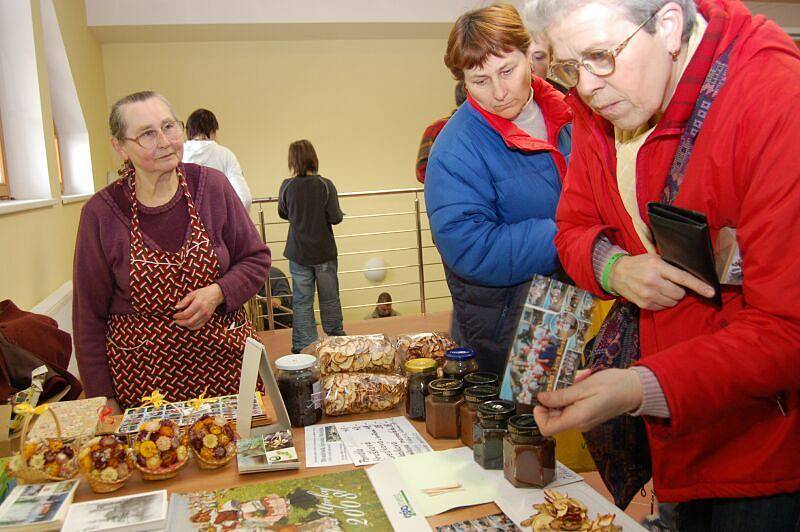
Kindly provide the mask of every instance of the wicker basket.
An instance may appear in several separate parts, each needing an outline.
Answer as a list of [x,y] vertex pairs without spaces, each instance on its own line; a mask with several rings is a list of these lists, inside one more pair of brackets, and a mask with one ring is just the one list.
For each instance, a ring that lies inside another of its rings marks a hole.
[[[11,474],[16,477],[21,484],[29,484],[68,480],[74,478],[78,475],[78,470],[77,463],[74,467],[74,473],[66,477],[53,476],[44,471],[30,467],[24,456],[24,451],[25,445],[32,422],[39,414],[33,412],[25,418],[19,441],[19,449],[18,453],[15,457],[14,462],[16,467],[12,469]],[[62,442],[62,428],[57,416],[52,409],[48,408],[46,410],[53,418],[57,434],[57,440]],[[72,459],[74,462],[77,458],[77,453],[73,447],[74,453]],[[47,445],[43,441],[41,445]]]
[[[160,467],[156,469],[149,468],[140,464],[136,455],[136,446],[138,442],[134,441],[130,444],[134,454],[133,459],[134,465],[141,473],[143,480],[163,480],[175,477],[180,469],[187,463],[189,458],[188,441],[186,434],[182,434],[182,428],[172,420],[171,424],[173,429],[180,435],[181,445],[187,447],[184,458],[174,463],[168,467]],[[157,422],[162,423],[164,420],[151,420],[141,426],[140,432],[147,423]],[[174,436],[167,436],[171,438]]]
[[[134,470],[133,462],[130,458],[130,450],[127,446],[127,442],[122,442],[126,447],[127,451],[126,456],[126,462],[130,472],[124,477],[112,482],[104,481],[91,475],[91,470],[87,470],[81,466],[79,458],[78,463],[80,471],[83,477],[95,493],[111,493],[121,488],[132,475]],[[79,457],[82,454],[85,447],[91,446],[94,439],[85,443],[78,454]],[[102,438],[103,436],[98,437]]]
[[213,459],[209,460],[204,458],[195,450],[193,446],[189,445],[191,451],[195,458],[199,468],[203,470],[212,470],[220,468],[228,464],[236,455],[235,444],[233,444],[233,450],[224,458],[220,460]]

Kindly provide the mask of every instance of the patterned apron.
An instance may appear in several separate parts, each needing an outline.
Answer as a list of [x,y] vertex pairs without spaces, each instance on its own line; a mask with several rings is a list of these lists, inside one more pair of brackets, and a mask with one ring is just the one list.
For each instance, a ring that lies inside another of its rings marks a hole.
[[144,244],[139,221],[134,177],[128,180],[131,191],[131,242],[130,285],[133,314],[112,314],[107,325],[107,348],[110,370],[117,401],[123,409],[139,405],[141,398],[155,390],[161,391],[169,401],[180,401],[196,397],[206,389],[210,397],[237,393],[241,368],[241,359],[246,339],[255,335],[242,307],[228,314],[213,313],[208,322],[198,330],[192,331],[174,323],[175,305],[191,291],[208,286],[218,280],[220,266],[209,237],[195,206],[182,171],[178,167],[179,184],[187,201],[191,227],[190,236],[178,252],[172,253],[147,248]]

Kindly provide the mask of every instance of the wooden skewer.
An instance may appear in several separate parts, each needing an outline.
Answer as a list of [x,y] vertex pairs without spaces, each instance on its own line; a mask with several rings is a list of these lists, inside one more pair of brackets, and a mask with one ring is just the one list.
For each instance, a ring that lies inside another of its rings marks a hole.
[[454,485],[445,486],[423,489],[422,492],[430,496],[438,495],[455,491],[463,491],[463,488],[461,484],[452,484]]

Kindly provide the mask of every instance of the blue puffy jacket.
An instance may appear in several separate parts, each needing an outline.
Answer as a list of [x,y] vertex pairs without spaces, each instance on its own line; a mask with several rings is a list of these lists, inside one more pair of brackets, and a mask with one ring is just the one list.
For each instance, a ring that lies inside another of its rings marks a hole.
[[514,285],[531,279],[534,274],[550,274],[559,266],[554,240],[556,232],[555,213],[561,190],[561,183],[571,150],[571,113],[560,93],[538,78],[533,78],[534,98],[544,115],[548,130],[548,141],[534,139],[506,120],[483,110],[470,98],[450,119],[435,141],[428,164],[425,187],[426,207],[434,240],[446,264],[458,275],[478,285],[499,287]]

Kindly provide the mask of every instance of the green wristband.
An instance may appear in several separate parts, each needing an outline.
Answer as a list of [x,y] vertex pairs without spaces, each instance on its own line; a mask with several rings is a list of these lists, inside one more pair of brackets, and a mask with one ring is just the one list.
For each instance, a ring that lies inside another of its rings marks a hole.
[[609,283],[609,279],[610,273],[614,265],[623,257],[628,256],[628,253],[617,252],[609,259],[604,267],[601,278],[601,286],[603,290],[612,295],[619,296],[619,294],[610,287]]

